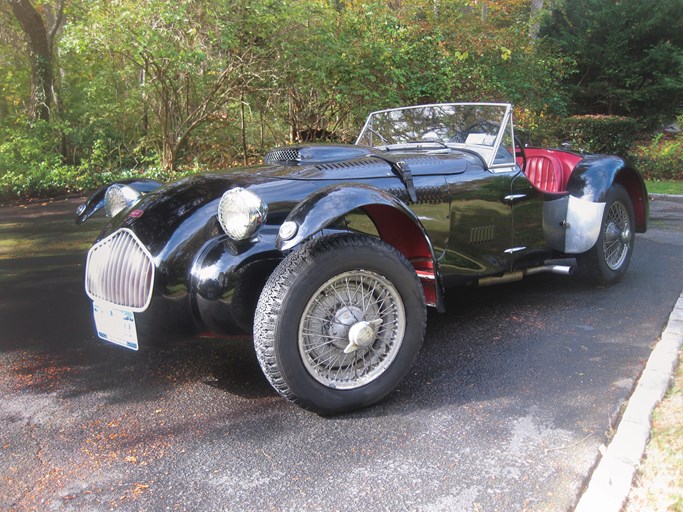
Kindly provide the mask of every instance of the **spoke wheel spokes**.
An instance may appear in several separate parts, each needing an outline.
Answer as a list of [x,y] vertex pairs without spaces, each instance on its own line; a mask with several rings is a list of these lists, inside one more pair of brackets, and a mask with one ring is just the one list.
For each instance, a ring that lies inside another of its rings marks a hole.
[[[406,319],[403,302],[396,288],[388,279],[374,272],[363,270],[353,270],[333,277],[316,290],[306,305],[300,321],[298,338],[299,352],[305,367],[311,376],[324,385],[334,389],[352,389],[365,385],[379,377],[390,365],[399,351],[404,336]],[[366,327],[370,321],[374,327],[373,336],[363,340],[360,346],[350,343],[355,340],[352,328],[356,323]],[[352,345],[354,350],[347,350]]]
[[624,263],[627,257],[631,242],[632,235],[628,212],[625,206],[621,202],[617,201],[610,206],[604,228],[603,243],[604,258],[607,266],[612,270],[618,270]]

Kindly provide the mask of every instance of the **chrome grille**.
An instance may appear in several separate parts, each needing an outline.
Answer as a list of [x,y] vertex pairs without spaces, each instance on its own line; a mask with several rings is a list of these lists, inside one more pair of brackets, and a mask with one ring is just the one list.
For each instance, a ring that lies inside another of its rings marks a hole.
[[140,312],[147,308],[151,299],[154,274],[154,266],[151,256],[134,234],[129,229],[121,229],[94,245],[89,251],[86,266],[86,293],[94,300],[104,301]]
[[264,162],[267,164],[285,163],[298,162],[300,159],[300,155],[298,149],[275,149],[277,150],[272,150],[265,155]]

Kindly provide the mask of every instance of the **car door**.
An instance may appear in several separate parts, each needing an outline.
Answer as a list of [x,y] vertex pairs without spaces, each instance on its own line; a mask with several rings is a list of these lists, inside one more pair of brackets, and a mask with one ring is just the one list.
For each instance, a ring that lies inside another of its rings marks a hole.
[[509,197],[513,181],[518,171],[512,167],[493,171],[480,166],[472,166],[463,174],[448,180],[451,196],[450,234],[448,249],[440,262],[441,271],[447,283],[454,284],[480,276],[493,274],[510,270],[512,261],[513,247],[512,227],[513,223],[512,204]]
[[510,201],[512,205],[513,222],[512,227],[512,269],[520,269],[534,265],[546,259],[551,252],[548,242],[544,234],[544,205],[546,198],[544,193],[535,188],[521,171],[513,179],[511,185]]

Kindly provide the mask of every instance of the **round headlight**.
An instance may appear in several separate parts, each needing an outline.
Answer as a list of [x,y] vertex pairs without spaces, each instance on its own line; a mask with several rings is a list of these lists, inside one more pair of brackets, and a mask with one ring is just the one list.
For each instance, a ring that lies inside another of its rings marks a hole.
[[218,209],[218,219],[225,233],[234,240],[243,240],[247,239],[262,225],[266,218],[267,214],[267,206],[259,196],[245,189],[239,187],[227,191],[223,195],[220,201]]
[[115,216],[124,209],[127,208],[139,200],[142,194],[131,187],[123,184],[112,184],[106,191],[104,201],[104,208],[106,216],[110,218]]

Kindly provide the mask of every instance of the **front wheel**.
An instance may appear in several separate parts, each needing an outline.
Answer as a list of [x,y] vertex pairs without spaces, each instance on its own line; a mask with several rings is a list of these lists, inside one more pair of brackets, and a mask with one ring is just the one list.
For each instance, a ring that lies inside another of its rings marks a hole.
[[609,284],[619,281],[625,273],[629,265],[634,247],[634,210],[629,194],[621,185],[615,184],[608,193],[600,229],[600,234],[594,248],[578,257],[581,270],[595,281],[605,284]]
[[426,308],[422,287],[410,263],[397,250],[376,238],[353,234],[340,234],[311,240],[285,258],[268,280],[258,303],[255,319],[254,341],[259,362],[268,380],[279,393],[300,406],[321,414],[331,414],[349,411],[375,403],[392,391],[409,370],[422,344],[426,320]]

